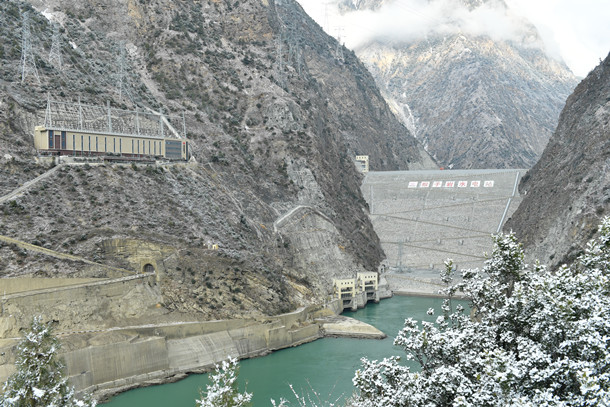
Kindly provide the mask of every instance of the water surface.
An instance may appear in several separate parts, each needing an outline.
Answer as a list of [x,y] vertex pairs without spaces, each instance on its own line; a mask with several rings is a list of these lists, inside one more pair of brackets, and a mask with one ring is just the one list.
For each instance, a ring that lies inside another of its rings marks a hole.
[[[353,391],[352,380],[354,373],[361,365],[360,361],[362,357],[379,360],[392,355],[403,355],[400,348],[393,346],[393,338],[403,326],[405,318],[412,317],[419,320],[435,320],[435,316],[426,315],[428,308],[435,308],[438,315],[443,299],[420,297],[398,296],[383,301],[379,304],[368,304],[366,308],[353,312],[347,312],[343,314],[373,325],[387,334],[388,338],[381,340],[371,340],[340,338],[326,338],[296,347],[277,351],[267,356],[241,361],[239,380],[241,390],[245,384],[248,391],[253,393],[253,407],[271,407],[270,399],[286,398],[293,405],[297,405],[291,390],[290,383],[299,394],[305,394],[315,399],[334,400],[351,395]],[[195,399],[199,397],[199,388],[205,389],[207,382],[207,375],[191,375],[187,378],[178,382],[127,391],[117,396],[103,406],[110,407],[180,407],[195,406]]]

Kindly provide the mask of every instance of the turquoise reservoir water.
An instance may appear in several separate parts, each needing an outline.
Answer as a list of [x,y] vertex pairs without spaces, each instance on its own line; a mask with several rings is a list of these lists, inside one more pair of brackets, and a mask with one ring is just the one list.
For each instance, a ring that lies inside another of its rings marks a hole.
[[[433,320],[437,317],[425,314],[429,308],[434,308],[438,316],[443,299],[397,296],[390,299],[384,300],[379,304],[368,304],[367,307],[356,312],[348,312],[343,314],[373,325],[387,334],[388,338],[381,340],[365,340],[341,338],[326,338],[297,347],[281,350],[263,357],[241,361],[239,380],[242,390],[246,382],[246,390],[253,393],[253,407],[269,407],[271,397],[277,401],[282,397],[287,399],[293,405],[297,405],[289,385],[292,384],[297,393],[308,395],[315,400],[334,400],[350,396],[354,390],[352,384],[354,373],[360,366],[360,358],[365,357],[379,360],[392,355],[404,355],[399,348],[393,346],[393,340],[408,316],[420,320]],[[192,375],[178,382],[128,391],[113,398],[104,407],[194,407],[200,388],[205,390],[207,375]]]

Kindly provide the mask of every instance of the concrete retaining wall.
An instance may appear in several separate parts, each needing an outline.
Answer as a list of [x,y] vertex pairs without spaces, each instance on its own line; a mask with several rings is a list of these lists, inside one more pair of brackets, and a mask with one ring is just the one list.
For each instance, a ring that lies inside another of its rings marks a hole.
[[57,321],[56,332],[80,331],[104,327],[104,321],[114,321],[154,313],[154,305],[163,300],[154,282],[154,274],[141,274],[141,275],[125,277],[119,279],[105,280],[77,285],[69,285],[71,279],[66,279],[65,286],[18,293],[7,295],[2,295],[0,303],[0,335],[5,338],[19,336],[19,330],[29,326],[32,316],[39,315],[46,321]]
[[145,338],[145,339],[133,342],[125,342],[89,347],[69,352],[63,354],[67,367],[67,373],[72,384],[78,389],[89,388],[97,384],[104,383],[141,374],[164,370],[168,368],[167,346],[164,338]]
[[[262,322],[234,320],[182,323],[151,327],[132,327],[96,333],[76,334],[62,338],[62,356],[66,363],[66,372],[72,385],[79,391],[84,391],[101,396],[152,382],[162,382],[176,375],[206,370],[230,356],[240,359],[263,355],[275,350],[298,345],[322,337],[320,326],[309,318],[322,309],[317,306],[312,306]],[[14,361],[9,361],[5,358],[0,365],[0,381],[4,381],[14,370]],[[14,353],[15,340],[0,347],[3,352]]]
[[37,290],[70,286],[79,285],[98,281],[102,281],[105,279],[89,278],[2,278],[0,281],[0,295],[6,295]]
[[385,277],[390,287],[395,294],[407,294],[433,296],[441,296],[438,291],[446,287],[438,277],[435,278],[431,277],[426,278],[426,277],[415,275],[393,274],[386,274]]
[[[388,283],[393,293],[397,295],[410,295],[432,297],[440,297],[445,298],[445,296],[439,292],[447,287],[440,279],[440,277],[430,275],[428,276],[423,276],[415,274],[385,274],[384,276]],[[454,298],[463,298],[462,294],[458,293],[454,294]],[[460,277],[453,282],[453,284],[459,283]]]
[[255,323],[241,320],[215,321],[140,328],[126,328],[125,331],[113,330],[113,335],[123,338],[118,342],[107,344],[94,345],[64,353],[70,382],[78,389],[101,395],[144,384],[149,381],[162,381],[175,375],[206,370],[230,356],[241,359],[265,354],[275,350],[293,346],[314,340],[322,337],[320,326],[309,319],[321,307],[313,306],[292,313],[279,316],[268,321]]
[[343,311],[342,301],[339,299],[335,299],[328,303],[326,307],[327,309],[331,310],[333,314],[338,315],[342,313]]

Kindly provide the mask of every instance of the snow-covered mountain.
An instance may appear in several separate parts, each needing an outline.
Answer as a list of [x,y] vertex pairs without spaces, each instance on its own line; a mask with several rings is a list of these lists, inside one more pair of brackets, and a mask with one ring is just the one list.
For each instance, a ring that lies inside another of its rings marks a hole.
[[372,73],[390,106],[442,166],[458,168],[484,168],[531,167],[538,159],[555,127],[562,107],[577,82],[575,77],[563,62],[549,57],[535,27],[527,21],[513,14],[503,1],[487,0],[431,0],[427,1],[343,0],[338,2],[334,21],[346,24],[344,38]]

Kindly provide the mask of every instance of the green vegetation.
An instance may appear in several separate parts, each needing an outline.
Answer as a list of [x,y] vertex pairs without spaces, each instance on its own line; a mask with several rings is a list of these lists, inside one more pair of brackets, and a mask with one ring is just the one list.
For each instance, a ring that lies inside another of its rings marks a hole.
[[17,348],[18,353],[16,363],[17,370],[5,383],[0,400],[0,407],[31,407],[36,406],[59,407],[80,407],[95,406],[97,402],[88,400],[80,400],[75,397],[74,389],[68,386],[67,379],[64,374],[64,365],[58,357],[60,346],[58,339],[52,334],[52,330],[49,325],[42,322],[40,317],[35,317]]
[[220,365],[216,365],[216,370],[210,374],[210,378],[211,384],[207,385],[206,392],[200,392],[201,398],[196,401],[197,405],[203,407],[247,407],[251,405],[252,394],[246,392],[240,393],[237,388],[237,377],[239,372],[239,368],[237,360],[233,358],[229,358]]

